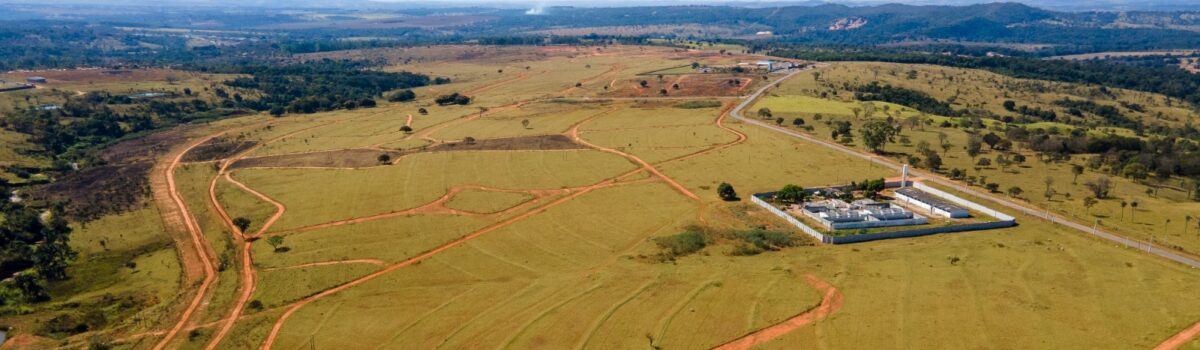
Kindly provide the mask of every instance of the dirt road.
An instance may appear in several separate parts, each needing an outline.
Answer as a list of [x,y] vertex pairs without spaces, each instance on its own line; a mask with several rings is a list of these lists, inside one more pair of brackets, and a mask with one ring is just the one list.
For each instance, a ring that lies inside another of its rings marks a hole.
[[[166,181],[166,189],[175,207],[179,212],[187,232],[191,238],[191,246],[198,257],[202,268],[204,277],[197,288],[195,296],[181,315],[178,321],[152,349],[156,350],[166,348],[170,343],[186,325],[202,303],[209,289],[216,279],[216,272],[211,258],[214,254],[208,244],[198,224],[179,193],[177,187],[174,173],[186,153],[216,137],[221,136],[224,132],[205,137],[191,145],[178,154],[164,170],[164,174]],[[182,263],[187,263],[189,259],[181,259]]]
[[[910,169],[910,172],[931,182],[987,200],[1030,216],[1042,218],[1053,223],[1065,226],[1081,232],[1131,247],[1196,268],[1200,268],[1200,262],[1190,257],[1101,229],[1096,229],[1056,214],[1051,213],[1044,209],[1027,206],[962,185],[933,173],[917,169]],[[733,116],[739,120],[804,140],[899,171],[903,166],[896,161],[818,138],[814,136],[783,127],[779,127],[743,116],[741,112],[775,84],[771,84],[761,88],[747,98],[732,111]],[[776,84],[805,71],[798,70],[776,80]]]
[[806,274],[805,280],[809,285],[823,293],[822,302],[816,307],[772,326],[753,332],[747,335],[716,347],[715,350],[746,350],[770,341],[826,317],[841,308],[843,301],[843,296],[835,287],[811,274]]

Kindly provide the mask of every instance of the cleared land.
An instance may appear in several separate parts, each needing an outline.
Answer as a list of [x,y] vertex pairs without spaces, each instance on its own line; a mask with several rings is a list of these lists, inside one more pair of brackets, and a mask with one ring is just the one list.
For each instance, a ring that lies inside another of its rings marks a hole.
[[[722,64],[758,57],[615,45],[608,47],[430,47],[323,53],[309,57],[381,58],[397,69],[451,76],[455,83],[418,89],[419,101],[302,117],[252,116],[210,124],[204,132],[235,131],[255,146],[216,163],[183,164],[175,172],[179,195],[200,229],[200,245],[209,246],[215,280],[169,346],[181,348],[385,348],[389,347],[446,348],[710,348],[768,333],[755,343],[762,348],[879,348],[944,346],[963,348],[1144,348],[1154,346],[1200,320],[1200,300],[1184,297],[1200,287],[1194,270],[1022,215],[1016,228],[839,246],[801,244],[742,257],[737,241],[716,240],[689,255],[666,258],[656,239],[675,235],[690,225],[736,230],[763,228],[801,238],[785,223],[750,204],[720,201],[715,190],[720,182],[732,183],[743,198],[787,184],[835,184],[896,175],[887,169],[820,146],[727,118],[730,104],[679,109],[680,101],[550,102],[553,97],[603,97],[603,86],[646,79],[637,74],[691,63]],[[817,135],[828,135],[828,127],[812,117],[854,120],[850,95],[800,75],[765,98],[777,115],[806,118]],[[822,71],[822,81],[866,80],[876,66],[881,79],[904,79],[907,69],[921,69],[916,76],[932,80],[939,97],[949,97],[942,72],[968,86],[958,100],[992,109],[999,91],[973,89],[957,79],[1004,80],[977,72],[850,63]],[[82,347],[90,335],[107,335],[132,348],[151,348],[179,321],[178,313],[160,312],[152,325],[91,331],[66,340]],[[140,212],[80,231],[74,243],[94,250],[97,240],[121,236],[130,245],[154,245],[121,231],[140,222],[160,222],[154,213]],[[1064,177],[1064,165],[1032,162],[1007,172],[984,170],[995,181],[1017,184],[1044,172]],[[1119,90],[1120,97],[1141,98],[1163,123],[1182,123],[1186,115],[1153,96]],[[149,278],[132,282],[176,285],[178,293],[162,292],[163,298],[191,301],[196,284]],[[431,106],[433,96],[456,91],[474,96],[472,106]],[[251,222],[246,235],[234,233],[214,205]],[[932,128],[905,131],[911,142],[937,137]],[[948,166],[964,167],[970,158],[954,149],[946,156]],[[141,266],[172,257],[168,250],[138,258]],[[963,145],[965,135],[947,128],[952,143]],[[1029,91],[1012,98],[1047,103]],[[398,131],[412,114],[412,134]],[[890,145],[888,151],[910,150],[911,146]],[[383,166],[377,156],[395,155]],[[154,272],[175,271],[167,264]],[[913,113],[895,105],[888,110]]]

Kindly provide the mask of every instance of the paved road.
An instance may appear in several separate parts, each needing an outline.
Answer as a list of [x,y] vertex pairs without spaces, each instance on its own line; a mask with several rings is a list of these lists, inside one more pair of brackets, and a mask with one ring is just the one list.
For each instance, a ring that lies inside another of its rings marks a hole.
[[[1193,268],[1200,268],[1200,262],[1190,257],[1144,242],[1126,237],[1101,229],[1085,225],[1039,208],[1032,207],[979,191],[932,173],[911,168],[909,172],[917,175],[928,181],[987,200],[1027,215],[1044,219],[1050,222],[1072,228],[1087,234],[1092,235],[1187,265]],[[868,153],[833,142],[820,139],[810,135],[775,126],[759,120],[744,117],[741,112],[748,107],[770,88],[778,83],[805,71],[806,69],[792,72],[770,84],[759,89],[735,107],[731,112],[736,119],[805,140],[820,145],[900,171],[902,164],[887,158]]]

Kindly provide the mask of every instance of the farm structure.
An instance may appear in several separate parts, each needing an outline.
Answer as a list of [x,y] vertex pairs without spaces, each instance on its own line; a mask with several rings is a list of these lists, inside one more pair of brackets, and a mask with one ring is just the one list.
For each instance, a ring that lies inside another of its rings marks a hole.
[[48,81],[45,77],[37,76],[31,76],[26,78],[26,82],[32,84],[44,84],[48,82]]
[[828,229],[854,229],[927,224],[928,219],[903,208],[894,206],[889,203],[865,199],[856,200],[850,203],[835,198],[816,202],[792,205],[789,211],[798,212],[819,222]]
[[907,204],[927,210],[929,214],[949,218],[968,218],[970,215],[968,210],[925,192],[911,187],[906,187],[895,190],[895,195],[897,199]]

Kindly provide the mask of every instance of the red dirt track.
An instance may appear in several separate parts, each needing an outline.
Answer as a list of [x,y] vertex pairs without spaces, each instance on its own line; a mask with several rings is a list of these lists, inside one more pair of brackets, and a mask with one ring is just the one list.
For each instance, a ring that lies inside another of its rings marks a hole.
[[1154,350],[1170,350],[1179,349],[1200,335],[1200,322],[1197,322],[1190,327],[1184,330],[1154,347]]
[[806,274],[805,281],[811,286],[823,292],[822,302],[815,308],[802,313],[782,322],[754,332],[714,348],[718,350],[747,350],[775,339],[802,327],[806,326],[824,318],[841,308],[843,301],[843,296],[835,287],[811,274]]

